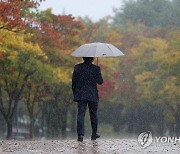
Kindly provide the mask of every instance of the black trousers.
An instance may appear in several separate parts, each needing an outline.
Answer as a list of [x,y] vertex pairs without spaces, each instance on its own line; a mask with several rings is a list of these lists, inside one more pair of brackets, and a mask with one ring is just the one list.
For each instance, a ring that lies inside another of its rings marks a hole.
[[98,124],[97,114],[98,102],[84,101],[78,101],[78,108],[77,123],[77,133],[79,137],[80,135],[84,136],[84,119],[86,111],[87,105],[88,105],[90,117],[92,130],[92,135],[96,135],[97,131],[97,122]]

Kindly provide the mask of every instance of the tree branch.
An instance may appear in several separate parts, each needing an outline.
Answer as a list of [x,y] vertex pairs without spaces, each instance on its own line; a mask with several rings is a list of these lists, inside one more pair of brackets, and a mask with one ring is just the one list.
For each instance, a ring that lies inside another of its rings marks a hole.
[[27,107],[29,115],[31,116],[31,112],[30,101],[31,89],[32,89],[31,86],[31,84],[28,88],[27,101]]
[[19,32],[21,31],[19,30],[13,30],[3,25],[1,27],[0,25],[0,29],[6,30],[12,32],[16,32],[14,33]]
[[32,71],[26,74],[24,78],[24,83],[22,84],[20,89],[18,93],[15,98],[14,103],[14,107],[13,105],[12,111],[10,115],[10,117],[12,117],[16,108],[20,97],[24,89],[25,84],[27,81],[29,77],[30,76],[37,71],[35,70],[33,71]]
[[6,117],[6,115],[3,103],[2,94],[2,87],[0,83],[0,110],[4,117]]

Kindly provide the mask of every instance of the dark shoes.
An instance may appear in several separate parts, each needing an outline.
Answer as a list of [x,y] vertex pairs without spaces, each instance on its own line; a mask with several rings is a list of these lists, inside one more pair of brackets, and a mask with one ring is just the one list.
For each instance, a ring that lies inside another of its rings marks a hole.
[[80,137],[79,135],[77,141],[82,142],[83,142],[83,136],[80,135]]
[[[95,139],[100,138],[100,135],[98,134],[94,135],[91,136],[91,140],[97,140]],[[82,142],[83,142],[83,136],[80,135],[80,137],[79,135],[77,141]]]
[[100,135],[98,134],[94,135],[92,135],[91,138],[91,140],[97,140],[95,139],[100,138]]

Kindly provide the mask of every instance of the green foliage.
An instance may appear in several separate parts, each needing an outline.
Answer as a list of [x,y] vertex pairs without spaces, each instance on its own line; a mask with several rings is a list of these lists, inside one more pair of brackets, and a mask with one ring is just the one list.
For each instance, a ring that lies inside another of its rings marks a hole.
[[173,1],[167,0],[136,0],[138,1],[132,0],[127,0],[129,1],[125,1],[124,7],[121,9],[116,9],[115,12],[114,23],[118,25],[123,24],[124,24],[129,20],[133,22],[133,24],[142,23],[150,27],[161,27],[171,25],[180,26],[180,10],[179,12],[180,2],[177,0],[171,0]]

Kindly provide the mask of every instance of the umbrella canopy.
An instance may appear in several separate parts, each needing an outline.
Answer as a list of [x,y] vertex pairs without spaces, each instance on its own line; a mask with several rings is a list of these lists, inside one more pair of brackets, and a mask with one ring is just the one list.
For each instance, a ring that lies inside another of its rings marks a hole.
[[78,57],[115,57],[124,55],[120,50],[111,44],[101,43],[89,43],[91,44],[86,44],[82,45],[74,51],[71,55],[71,56]]

